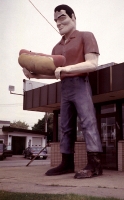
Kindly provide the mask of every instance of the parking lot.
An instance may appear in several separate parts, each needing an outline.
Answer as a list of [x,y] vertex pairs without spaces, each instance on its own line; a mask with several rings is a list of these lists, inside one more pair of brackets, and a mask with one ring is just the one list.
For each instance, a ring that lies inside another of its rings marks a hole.
[[[14,155],[11,157],[5,157],[7,158],[1,161],[0,159],[0,167],[13,167],[26,166],[30,161],[31,160],[23,157],[25,156],[21,155]],[[39,165],[50,164],[50,157],[48,156],[49,157],[45,160],[41,159],[37,159],[33,161],[30,165],[38,166]]]

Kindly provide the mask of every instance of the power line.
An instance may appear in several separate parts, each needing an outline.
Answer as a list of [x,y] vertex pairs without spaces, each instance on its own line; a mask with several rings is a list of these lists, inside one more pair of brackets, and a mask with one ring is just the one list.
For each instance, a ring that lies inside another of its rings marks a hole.
[[36,7],[31,1],[31,0],[28,1],[33,5],[33,6],[40,14],[47,22],[47,24],[48,22],[50,26],[51,25],[54,30],[56,30],[56,32],[60,34],[51,23],[47,20],[44,16]]

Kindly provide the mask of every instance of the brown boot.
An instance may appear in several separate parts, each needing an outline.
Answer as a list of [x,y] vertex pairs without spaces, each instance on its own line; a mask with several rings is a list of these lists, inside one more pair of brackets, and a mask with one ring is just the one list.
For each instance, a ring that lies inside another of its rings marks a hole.
[[85,168],[76,173],[74,177],[75,178],[79,179],[84,178],[90,178],[96,176],[102,175],[103,172],[101,164],[100,153],[87,152],[89,153],[87,153],[88,163]]
[[45,175],[50,176],[65,174],[70,173],[74,173],[74,154],[62,154],[62,161],[60,165],[47,171],[45,174]]

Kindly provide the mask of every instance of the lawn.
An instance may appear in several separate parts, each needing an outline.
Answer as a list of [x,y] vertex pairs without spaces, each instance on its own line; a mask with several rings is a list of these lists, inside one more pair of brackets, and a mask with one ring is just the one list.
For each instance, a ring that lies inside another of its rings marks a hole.
[[71,194],[43,194],[27,193],[16,193],[12,192],[0,191],[0,200],[120,200],[116,198],[108,198],[96,197],[86,196]]

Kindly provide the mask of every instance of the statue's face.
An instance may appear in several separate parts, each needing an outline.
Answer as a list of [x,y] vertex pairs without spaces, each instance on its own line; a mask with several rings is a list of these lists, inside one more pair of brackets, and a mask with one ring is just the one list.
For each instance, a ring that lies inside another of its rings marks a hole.
[[58,12],[55,12],[54,17],[54,19],[57,25],[57,27],[61,35],[65,35],[70,33],[75,27],[75,25],[72,17],[71,19],[67,14],[65,10],[61,10],[60,12],[56,11]]

